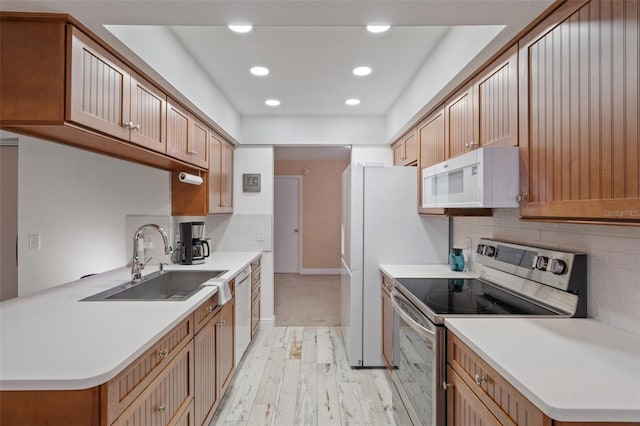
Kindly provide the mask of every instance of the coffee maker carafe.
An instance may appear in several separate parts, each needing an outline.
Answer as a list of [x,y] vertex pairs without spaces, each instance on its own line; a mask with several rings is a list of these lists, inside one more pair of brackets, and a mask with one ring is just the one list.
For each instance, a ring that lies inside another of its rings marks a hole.
[[210,248],[208,242],[204,240],[204,222],[183,222],[179,224],[180,230],[180,246],[181,250],[180,259],[180,263],[187,265],[204,263],[204,259],[210,255]]

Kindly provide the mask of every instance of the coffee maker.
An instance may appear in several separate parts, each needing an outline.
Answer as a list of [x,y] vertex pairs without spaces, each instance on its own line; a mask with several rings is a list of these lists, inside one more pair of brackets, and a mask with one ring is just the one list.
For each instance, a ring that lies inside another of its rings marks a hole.
[[184,222],[179,223],[180,233],[180,264],[188,265],[195,264],[200,264],[204,263],[204,259],[210,255],[210,248],[208,242],[204,240],[204,222]]

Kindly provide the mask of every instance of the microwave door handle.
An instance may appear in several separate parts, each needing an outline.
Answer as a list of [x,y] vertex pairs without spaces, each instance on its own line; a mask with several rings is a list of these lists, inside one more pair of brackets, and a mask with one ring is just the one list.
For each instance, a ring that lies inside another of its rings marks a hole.
[[427,329],[414,320],[411,316],[406,313],[402,308],[395,300],[397,297],[397,293],[392,291],[391,296],[391,301],[394,311],[405,321],[417,332],[422,336],[426,338],[435,343],[436,336],[435,332]]

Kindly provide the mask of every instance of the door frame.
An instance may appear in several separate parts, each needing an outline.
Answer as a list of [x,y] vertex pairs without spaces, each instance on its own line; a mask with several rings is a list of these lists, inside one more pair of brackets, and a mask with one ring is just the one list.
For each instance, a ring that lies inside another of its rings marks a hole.
[[[297,181],[298,193],[298,217],[299,221],[298,226],[298,258],[297,273],[300,274],[303,270],[302,266],[303,244],[303,188],[302,175],[274,175],[274,211],[275,209],[275,187],[278,179],[288,179]],[[275,246],[275,237],[274,240],[274,251],[278,249]],[[274,235],[275,233],[275,226],[274,228]]]

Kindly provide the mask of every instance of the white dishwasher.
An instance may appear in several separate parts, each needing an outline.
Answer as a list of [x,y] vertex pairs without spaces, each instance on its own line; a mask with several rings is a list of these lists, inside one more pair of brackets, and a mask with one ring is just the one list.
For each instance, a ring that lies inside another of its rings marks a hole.
[[235,366],[238,365],[250,342],[251,336],[251,268],[250,265],[245,268],[236,276],[235,283]]

